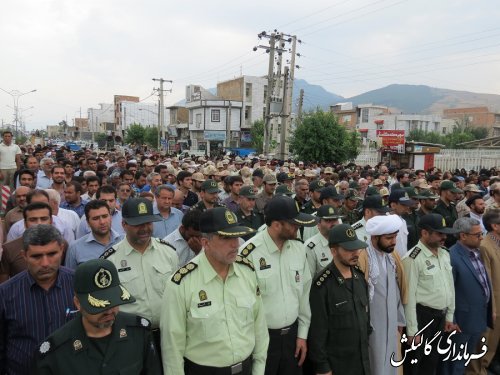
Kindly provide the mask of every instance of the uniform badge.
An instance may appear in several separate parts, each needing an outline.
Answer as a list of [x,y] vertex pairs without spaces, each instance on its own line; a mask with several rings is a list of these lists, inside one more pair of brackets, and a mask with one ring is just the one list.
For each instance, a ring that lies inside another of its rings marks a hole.
[[82,349],[83,348],[82,344],[80,340],[75,340],[73,343],[74,350],[77,351]]
[[120,297],[123,301],[126,301],[130,299],[131,297],[130,293],[123,287],[120,284],[120,286],[122,293]]
[[148,214],[148,212],[147,207],[145,203],[139,203],[138,208],[138,213],[141,214]]
[[228,210],[226,210],[225,213],[225,217],[228,224],[231,225],[237,223],[237,219],[235,215],[232,211]]
[[204,301],[207,300],[207,295],[205,291],[204,290],[200,290],[199,293],[199,297],[200,301]]
[[121,267],[123,268],[127,267],[127,260],[121,260],[120,263]]
[[119,333],[119,337],[122,338],[123,338],[127,337],[127,333],[125,329],[123,328],[121,329],[120,329]]
[[107,270],[103,268],[99,268],[101,269],[95,274],[94,279],[95,285],[101,289],[106,288],[110,286],[112,282],[112,278],[111,273]]
[[430,270],[434,268],[436,266],[432,264],[430,260],[426,260],[425,262],[427,267],[427,270]]
[[266,269],[271,268],[271,265],[267,265],[266,262],[265,258],[261,257],[259,260],[259,262],[260,268],[258,269],[262,270]]
[[143,327],[149,327],[150,323],[147,319],[143,318],[141,318],[140,323]]
[[50,349],[50,342],[48,341],[46,341],[42,343],[39,349],[40,353],[43,354],[47,353]]

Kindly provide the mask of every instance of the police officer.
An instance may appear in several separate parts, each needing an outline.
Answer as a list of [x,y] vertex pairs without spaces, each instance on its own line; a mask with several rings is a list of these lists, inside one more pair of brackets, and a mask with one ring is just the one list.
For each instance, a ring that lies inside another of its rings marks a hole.
[[[253,186],[243,186],[240,191],[239,196],[240,196],[239,207],[235,213],[238,219],[238,222],[243,225],[251,228],[257,231],[264,223],[264,219],[262,214],[258,212],[255,208],[256,195],[255,195]],[[255,231],[241,238],[246,241],[255,235]]]
[[340,216],[336,215],[333,206],[327,205],[322,205],[315,214],[319,219],[319,223],[317,224],[319,232],[305,242],[306,255],[312,277],[316,276],[319,273],[332,261],[332,255],[328,243],[328,233],[335,225],[339,224],[339,220]]
[[[455,307],[455,301],[454,284],[449,253],[442,247],[447,235],[457,233],[457,230],[446,227],[445,219],[441,215],[432,213],[422,216],[419,223],[420,239],[416,246],[411,249],[402,259],[404,269],[406,276],[407,302],[404,307],[407,324],[406,331],[408,338],[407,345],[411,346],[414,339],[414,345],[418,345],[423,339],[421,335],[415,335],[422,329],[430,322],[434,321],[423,331],[424,339],[431,339],[437,331],[449,331],[454,329],[453,319]],[[416,351],[409,351],[404,364],[404,374],[420,374],[431,375],[435,373],[439,357],[435,348],[429,353],[424,354],[424,345],[420,345]],[[419,362],[411,364],[415,358]]]
[[126,373],[134,374],[161,374],[160,363],[151,335],[150,322],[145,318],[119,311],[119,306],[132,303],[136,300],[120,282],[116,268],[109,260],[95,259],[81,264],[76,270],[74,278],[74,287],[75,293],[74,302],[79,312],[76,317],[49,336],[40,346],[37,364],[37,375],[76,374]]
[[153,335],[159,346],[159,331],[158,333],[161,302],[164,290],[169,278],[178,267],[178,257],[174,248],[163,240],[151,237],[153,229],[153,222],[161,220],[160,216],[153,213],[153,205],[148,199],[142,198],[127,199],[122,208],[123,227],[127,236],[123,240],[106,251],[101,257],[110,260],[117,267],[121,282],[137,299],[136,303],[124,306],[123,311],[143,316],[152,321]]
[[369,241],[370,236],[366,231],[366,222],[370,219],[375,216],[381,215],[385,215],[389,210],[388,206],[383,205],[382,197],[379,195],[373,195],[365,197],[365,198],[362,204],[362,209],[363,217],[352,226],[355,231],[358,238],[365,242]]
[[313,363],[316,374],[369,375],[370,371],[368,344],[368,337],[371,330],[370,325],[369,304],[367,284],[364,275],[356,266],[360,253],[369,245],[358,239],[352,227],[347,224],[339,224],[332,229],[329,234],[329,245],[334,259],[313,282],[310,294],[311,318],[311,324],[309,332],[309,358]]
[[324,183],[320,180],[315,180],[309,183],[309,187],[310,197],[311,199],[303,206],[302,212],[309,214],[315,213],[321,205],[320,197],[321,195],[321,190],[325,187]]
[[[439,199],[435,208],[432,212],[441,215],[445,219],[446,227],[453,228],[453,224],[458,218],[458,214],[455,205],[459,194],[464,192],[462,190],[457,188],[454,182],[448,180],[444,180],[441,184],[439,190],[440,199]],[[456,237],[452,235],[448,235],[445,242],[445,246],[449,247],[455,244],[456,240]]]
[[201,184],[200,199],[196,204],[192,206],[192,209],[196,209],[202,212],[210,208],[219,207],[223,207],[223,205],[219,203],[219,194],[220,190],[218,185],[216,181],[211,179],[207,179]]
[[357,222],[360,218],[360,213],[356,208],[359,202],[363,200],[359,197],[359,193],[354,189],[349,189],[345,197],[344,204],[340,207],[339,212],[340,215],[344,216],[343,223],[348,223],[346,224],[352,225]]
[[265,219],[267,228],[261,231],[240,247],[240,254],[249,260],[255,265],[257,278],[263,298],[265,314],[270,337],[265,374],[270,375],[280,374],[292,375],[301,373],[301,366],[305,358],[307,347],[307,334],[310,322],[309,293],[311,281],[311,276],[302,242],[296,240],[298,228],[302,226],[314,226],[317,219],[313,216],[300,212],[297,203],[294,199],[284,196],[276,196],[265,206]]
[[167,285],[162,308],[161,324],[163,361],[166,374],[206,375],[230,374],[263,375],[269,338],[260,294],[252,263],[236,254],[239,242],[238,237],[253,232],[251,228],[240,226],[234,213],[225,208],[214,208],[204,212],[200,219],[200,230],[203,234],[202,243],[204,250],[173,275]]

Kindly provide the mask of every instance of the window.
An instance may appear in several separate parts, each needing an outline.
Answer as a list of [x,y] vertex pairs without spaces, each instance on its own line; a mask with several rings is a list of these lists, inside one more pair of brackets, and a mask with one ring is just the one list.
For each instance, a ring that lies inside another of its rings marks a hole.
[[447,131],[446,127],[442,127],[442,134],[446,134],[447,132]]
[[196,114],[196,120],[195,124],[198,128],[201,124],[201,120],[202,122],[201,117],[202,116],[199,112],[199,114]]
[[250,83],[246,83],[245,90],[246,101],[252,101],[252,84]]
[[218,109],[212,109],[211,112],[211,121],[214,122],[220,122],[220,110]]
[[345,123],[350,123],[351,121],[351,115],[344,115],[342,120],[344,124]]
[[366,108],[365,108],[361,110],[362,123],[367,123],[368,121],[369,110]]

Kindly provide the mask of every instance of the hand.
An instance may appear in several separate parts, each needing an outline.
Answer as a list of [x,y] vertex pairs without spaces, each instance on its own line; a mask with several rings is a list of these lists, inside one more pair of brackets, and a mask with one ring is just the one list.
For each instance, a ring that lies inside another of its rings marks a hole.
[[201,251],[202,247],[201,241],[199,237],[190,237],[187,242],[190,248],[196,255]]
[[408,345],[411,345],[412,341],[413,343],[414,341],[415,345],[419,345],[421,341],[421,336],[408,336]]
[[306,340],[301,338],[296,338],[296,343],[295,358],[298,358],[298,366],[302,366],[303,363],[305,359],[307,351],[307,342]]
[[455,323],[446,321],[445,324],[444,331],[446,332],[450,332],[454,330],[458,331],[456,332],[461,332],[460,327],[456,324]]

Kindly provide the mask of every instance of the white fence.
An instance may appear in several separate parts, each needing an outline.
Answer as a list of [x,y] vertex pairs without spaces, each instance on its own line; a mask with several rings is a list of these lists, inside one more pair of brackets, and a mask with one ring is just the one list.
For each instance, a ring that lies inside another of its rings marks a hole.
[[[444,171],[464,168],[468,171],[473,170],[477,171],[482,168],[490,168],[500,166],[500,150],[478,149],[443,149],[440,153],[435,155],[434,166]],[[369,165],[374,166],[379,162],[377,150],[362,150],[354,162],[359,165]]]

